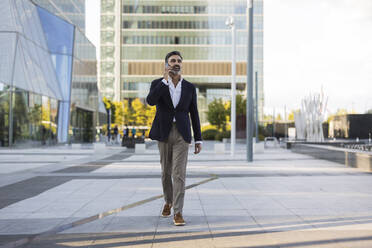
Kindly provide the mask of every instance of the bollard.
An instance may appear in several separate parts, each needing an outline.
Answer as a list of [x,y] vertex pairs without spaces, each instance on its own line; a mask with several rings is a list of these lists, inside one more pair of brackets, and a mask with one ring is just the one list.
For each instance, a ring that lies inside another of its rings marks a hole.
[[253,153],[257,154],[261,154],[264,153],[264,143],[262,142],[258,143],[253,143]]
[[106,144],[104,143],[94,143],[94,152],[97,153],[104,153],[106,149]]
[[135,144],[135,153],[145,153],[146,149],[146,144],[137,143],[139,144]]
[[224,154],[225,152],[225,144],[223,143],[218,143],[214,144],[214,149],[216,154]]
[[73,148],[71,149],[81,149],[81,144],[73,143],[71,147]]

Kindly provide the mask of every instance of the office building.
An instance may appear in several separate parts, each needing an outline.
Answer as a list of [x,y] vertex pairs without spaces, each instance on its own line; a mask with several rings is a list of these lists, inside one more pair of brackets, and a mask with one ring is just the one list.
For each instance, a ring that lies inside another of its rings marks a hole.
[[[100,74],[100,86],[104,95],[114,100],[139,98],[144,99],[148,93],[151,81],[162,76],[164,68],[164,58],[167,53],[174,50],[180,51],[184,58],[183,76],[198,87],[198,104],[202,122],[206,123],[206,113],[208,104],[215,98],[230,99],[231,79],[231,31],[224,23],[229,16],[234,16],[237,33],[237,87],[244,95],[246,87],[247,35],[246,0],[235,0],[227,1],[215,0],[211,1],[205,0],[174,1],[162,0],[101,0],[101,43]],[[264,99],[263,90],[263,0],[254,0],[254,70],[258,76],[259,114],[262,118]]]
[[329,121],[328,132],[325,132],[325,137],[331,138],[350,139],[358,139],[363,140],[361,139],[370,140],[372,137],[372,114],[347,114],[345,115],[341,115],[335,116]]

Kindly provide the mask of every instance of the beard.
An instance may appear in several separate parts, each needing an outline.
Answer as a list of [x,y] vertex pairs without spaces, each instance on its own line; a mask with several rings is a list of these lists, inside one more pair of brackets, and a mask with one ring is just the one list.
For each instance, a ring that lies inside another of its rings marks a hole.
[[173,66],[170,71],[172,74],[177,75],[181,74],[181,67],[177,65],[175,66]]

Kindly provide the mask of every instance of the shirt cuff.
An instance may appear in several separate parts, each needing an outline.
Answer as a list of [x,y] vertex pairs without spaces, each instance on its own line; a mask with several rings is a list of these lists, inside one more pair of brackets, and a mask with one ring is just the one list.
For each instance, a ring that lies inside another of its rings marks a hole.
[[164,79],[162,79],[162,81],[165,85],[169,86],[169,83]]
[[195,141],[195,144],[202,144],[204,142],[200,141]]

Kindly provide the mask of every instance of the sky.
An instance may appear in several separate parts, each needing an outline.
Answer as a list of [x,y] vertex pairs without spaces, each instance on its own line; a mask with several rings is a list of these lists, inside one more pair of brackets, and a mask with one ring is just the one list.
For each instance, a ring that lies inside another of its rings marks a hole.
[[[275,113],[284,113],[285,107],[288,112],[301,107],[301,100],[311,94],[321,93],[322,88],[324,94],[328,99],[327,114],[335,113],[339,109],[345,109],[362,113],[372,108],[372,0],[264,0],[264,81],[265,113],[270,114],[275,108]],[[99,0],[86,0],[87,19],[87,37],[99,48]]]
[[[85,0],[86,12],[86,35],[91,42],[97,47],[95,48],[99,48],[99,43],[100,35],[99,31],[100,27],[100,0]],[[99,49],[97,49],[97,52],[99,52]]]
[[333,113],[340,109],[354,110],[363,113],[368,109],[372,109],[372,0],[264,0],[264,80],[265,102],[266,111],[270,112],[274,108],[283,111],[284,107],[288,110],[300,108],[302,99],[310,94],[320,93],[323,87],[324,95],[328,97],[328,112]]

